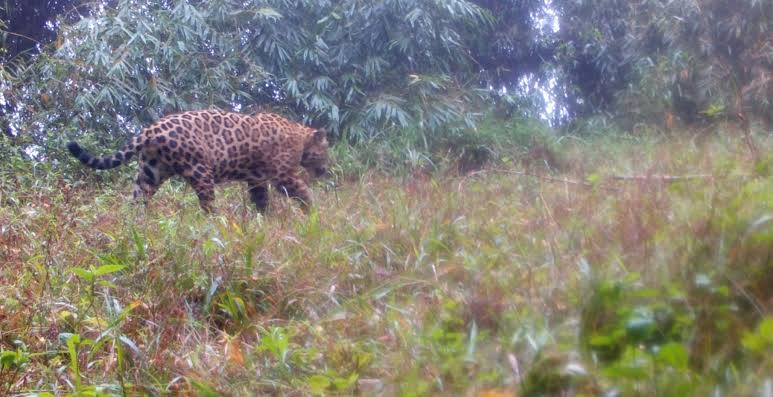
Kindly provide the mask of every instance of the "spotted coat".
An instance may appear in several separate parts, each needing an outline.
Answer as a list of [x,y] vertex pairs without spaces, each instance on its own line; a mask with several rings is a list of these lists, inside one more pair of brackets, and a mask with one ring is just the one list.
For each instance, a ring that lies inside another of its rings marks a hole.
[[208,212],[212,211],[215,184],[227,181],[243,181],[247,183],[251,200],[261,212],[268,208],[268,184],[274,185],[278,191],[299,201],[306,211],[311,204],[309,189],[301,174],[301,168],[305,168],[312,176],[321,176],[326,173],[328,141],[324,130],[307,127],[271,113],[260,113],[250,115],[213,110],[186,112],[170,115],[158,120],[134,137],[121,149],[111,156],[94,157],[75,142],[67,144],[69,152],[87,166],[97,169],[116,168],[138,154],[139,169],[134,191],[135,198],[142,198],[147,202],[166,179],[178,175],[190,183],[197,193],[201,207]]

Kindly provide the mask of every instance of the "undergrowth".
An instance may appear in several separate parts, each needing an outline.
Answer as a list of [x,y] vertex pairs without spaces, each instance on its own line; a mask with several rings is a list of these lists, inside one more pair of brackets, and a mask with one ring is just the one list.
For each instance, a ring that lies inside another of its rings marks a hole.
[[[453,162],[468,146],[447,135],[447,150],[406,165],[409,155],[378,161],[379,147],[338,150],[336,180],[315,185],[315,211],[308,215],[275,194],[269,215],[257,216],[240,185],[218,189],[217,216],[203,215],[191,190],[178,182],[165,185],[147,209],[129,203],[131,186],[125,176],[80,180],[77,173],[61,174],[43,164],[33,171],[24,161],[0,172],[0,395],[315,395],[381,395],[594,396],[612,392],[624,396],[677,395],[754,396],[770,392],[773,369],[773,180],[771,155],[754,164],[737,135],[721,134],[691,139],[601,138],[586,137],[522,142],[525,149],[506,151],[493,133],[486,151],[497,155],[470,167]],[[763,153],[772,153],[770,136],[758,136]],[[666,181],[661,175],[698,175],[694,178]],[[391,166],[405,167],[403,172],[386,173]],[[533,154],[536,146],[550,155]]]
[[494,164],[508,163],[514,161],[541,162],[545,156],[552,156],[553,143],[555,139],[552,131],[543,124],[531,119],[516,117],[504,121],[492,115],[483,116],[475,129],[461,128],[430,132],[417,128],[398,129],[390,133],[388,140],[383,137],[357,142],[351,145],[336,145],[333,149],[336,164],[334,171],[339,175],[351,176],[376,171],[393,175],[403,175],[418,172],[441,172],[469,173]]

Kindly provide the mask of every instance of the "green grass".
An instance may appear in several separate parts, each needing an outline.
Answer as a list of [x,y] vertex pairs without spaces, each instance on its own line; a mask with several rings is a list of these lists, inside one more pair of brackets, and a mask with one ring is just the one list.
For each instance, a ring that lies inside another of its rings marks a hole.
[[[271,214],[257,216],[239,185],[218,189],[216,216],[205,216],[198,208],[194,193],[179,182],[165,185],[147,210],[128,203],[131,187],[124,177],[98,184],[77,182],[48,170],[5,172],[0,186],[0,393],[87,395],[197,394],[202,395],[314,394],[367,395],[597,395],[616,389],[623,395],[759,395],[772,381],[773,187],[770,157],[755,165],[736,136],[720,135],[697,139],[563,139],[549,147],[561,164],[548,173],[538,160],[522,166],[517,157],[499,156],[496,163],[467,175],[441,171],[389,174],[354,165],[356,173],[339,168],[339,180],[314,187],[315,212],[307,216],[287,201],[273,197]],[[716,177],[670,182],[656,180],[616,181],[610,175],[709,174]],[[762,153],[771,153],[771,137],[759,136]]]

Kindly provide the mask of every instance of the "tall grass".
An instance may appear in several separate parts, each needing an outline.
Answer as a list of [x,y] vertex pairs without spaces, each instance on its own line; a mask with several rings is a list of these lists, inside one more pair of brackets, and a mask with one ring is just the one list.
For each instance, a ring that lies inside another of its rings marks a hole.
[[[218,189],[217,216],[202,215],[192,191],[180,183],[167,183],[147,209],[129,204],[130,185],[119,181],[78,183],[51,170],[5,172],[0,183],[0,393],[139,395],[143,394],[254,395],[260,394],[463,395],[597,395],[615,390],[622,395],[759,395],[770,388],[772,371],[773,178],[770,158],[754,165],[737,137],[720,134],[700,139],[607,139],[602,145],[592,138],[546,140],[542,146],[560,161],[559,167],[542,158],[524,165],[535,144],[508,152],[504,144],[490,145],[496,156],[470,170],[451,162],[437,172],[420,172],[384,172],[393,160],[371,164],[364,162],[380,149],[359,147],[365,154],[338,149],[338,181],[314,188],[315,211],[308,215],[275,194],[269,215],[257,216],[239,185]],[[668,182],[657,178],[614,180],[611,175],[664,175],[702,174],[706,177]],[[421,151],[437,165],[443,152]],[[771,137],[759,135],[759,143],[770,153]]]

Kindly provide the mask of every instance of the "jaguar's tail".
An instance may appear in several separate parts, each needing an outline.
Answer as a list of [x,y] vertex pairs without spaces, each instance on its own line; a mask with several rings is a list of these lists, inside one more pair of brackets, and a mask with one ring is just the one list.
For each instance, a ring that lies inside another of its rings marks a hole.
[[112,155],[101,157],[95,157],[84,149],[76,142],[68,142],[67,148],[71,154],[84,164],[92,168],[102,170],[115,168],[129,161],[138,151],[141,145],[141,137],[137,136],[132,139],[118,151]]

